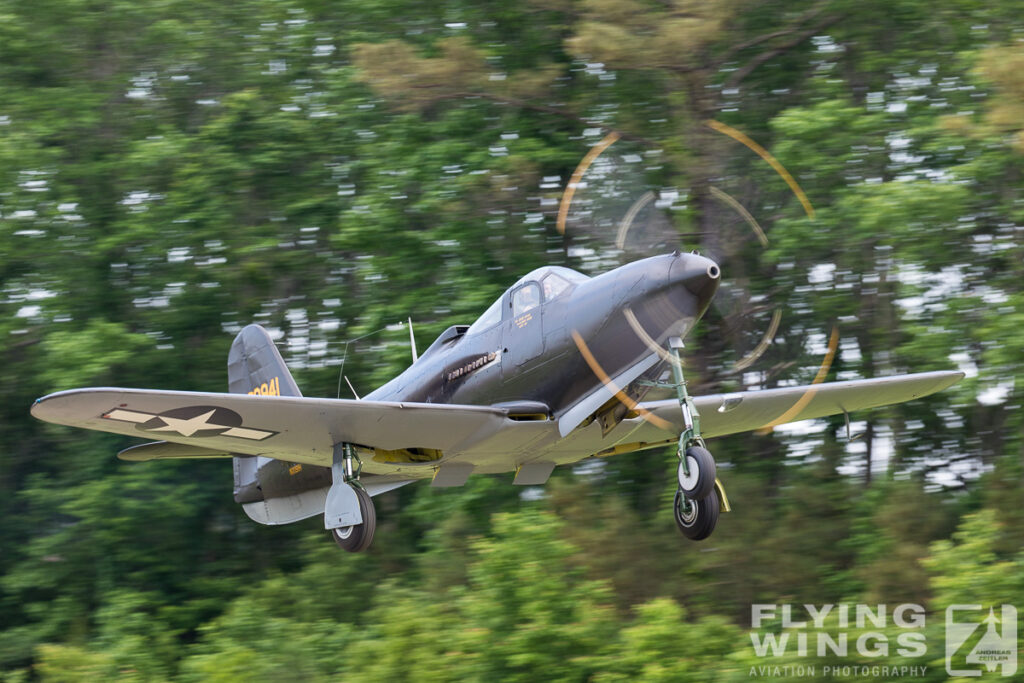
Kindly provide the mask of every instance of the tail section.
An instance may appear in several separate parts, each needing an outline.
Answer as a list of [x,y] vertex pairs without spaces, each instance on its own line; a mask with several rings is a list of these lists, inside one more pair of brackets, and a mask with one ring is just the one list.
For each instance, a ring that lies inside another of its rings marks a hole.
[[[324,513],[327,496],[333,482],[331,468],[286,462],[261,456],[234,456],[234,499],[251,519],[265,525],[287,524]],[[268,332],[254,323],[241,330],[231,345],[228,360],[229,392],[270,396],[302,396]],[[412,482],[412,478],[395,480],[392,476],[379,477],[363,475],[363,489],[372,496]],[[149,459],[161,457],[185,457],[180,454],[187,451],[192,458],[192,451],[173,445],[152,445],[132,453],[130,459]]]
[[[322,513],[326,488],[330,483],[329,468],[298,466],[264,457],[233,457],[234,480],[234,499],[241,503],[250,517],[264,524],[276,524],[285,523]],[[253,324],[242,329],[232,343],[228,358],[229,392],[269,396],[301,396],[301,393],[268,332],[259,325]]]
[[286,366],[272,339],[267,331],[259,325],[253,324],[242,329],[236,337],[229,351],[228,368],[229,392],[265,395],[294,396],[298,397],[302,395]]

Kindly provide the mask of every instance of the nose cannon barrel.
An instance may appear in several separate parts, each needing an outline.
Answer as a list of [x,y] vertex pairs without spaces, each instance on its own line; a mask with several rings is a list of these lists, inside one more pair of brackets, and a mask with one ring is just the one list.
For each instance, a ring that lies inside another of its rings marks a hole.
[[696,254],[679,254],[672,263],[669,273],[670,282],[674,285],[681,285],[697,298],[699,315],[707,309],[719,286],[721,274],[720,266],[712,260]]

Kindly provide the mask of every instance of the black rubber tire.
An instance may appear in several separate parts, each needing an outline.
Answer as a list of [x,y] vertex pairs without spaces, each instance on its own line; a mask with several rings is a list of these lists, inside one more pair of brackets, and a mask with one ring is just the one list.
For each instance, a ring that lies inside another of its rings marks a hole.
[[680,463],[678,474],[679,487],[686,497],[697,500],[706,498],[714,489],[716,474],[716,465],[711,453],[705,448],[698,446],[692,446],[686,450],[685,455],[691,476],[684,478],[682,471],[682,463]]
[[[682,534],[691,540],[697,541],[705,539],[711,535],[717,523],[720,512],[720,503],[717,491],[716,491],[702,499],[690,499],[684,496],[681,490],[677,490],[673,504],[673,512],[676,523]],[[684,502],[688,502],[687,510],[683,509]]]
[[361,524],[338,528],[330,530],[332,537],[339,547],[349,552],[360,552],[366,550],[372,542],[376,526],[376,520],[375,507],[369,494],[362,488],[354,487],[360,504],[360,509],[363,520]]

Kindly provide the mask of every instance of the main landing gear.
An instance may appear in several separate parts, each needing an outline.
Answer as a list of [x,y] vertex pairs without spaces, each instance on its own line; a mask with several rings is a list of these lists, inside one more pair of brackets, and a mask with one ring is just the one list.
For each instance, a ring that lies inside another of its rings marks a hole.
[[710,536],[716,526],[725,492],[717,480],[715,461],[706,447],[700,432],[699,415],[692,399],[688,394],[682,370],[681,350],[684,345],[679,337],[669,339],[669,350],[674,383],[684,420],[684,429],[679,438],[677,453],[679,460],[677,475],[678,485],[673,504],[674,518],[682,534],[692,540],[702,540]]
[[350,552],[360,552],[367,549],[371,543],[375,532],[376,522],[375,508],[371,496],[360,486],[354,490],[359,500],[360,511],[363,519],[361,524],[351,525],[332,529],[331,534],[338,547]]
[[325,505],[325,525],[340,548],[350,552],[360,552],[366,550],[372,542],[376,526],[376,516],[372,498],[359,481],[362,464],[351,444],[339,444],[335,446],[332,469],[333,483],[328,493]]

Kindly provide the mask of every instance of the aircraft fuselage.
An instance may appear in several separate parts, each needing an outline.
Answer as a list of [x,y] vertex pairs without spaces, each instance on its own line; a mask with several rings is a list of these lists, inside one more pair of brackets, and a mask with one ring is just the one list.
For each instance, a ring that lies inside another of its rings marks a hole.
[[[476,330],[462,326],[451,326],[408,370],[364,398],[376,400],[487,405],[510,405],[524,411],[542,406],[555,418],[563,414],[603,384],[579,349],[580,339],[610,379],[651,357],[650,339],[661,347],[670,336],[684,336],[705,311],[719,285],[719,270],[714,262],[698,255],[677,253],[639,260],[595,277],[572,282],[556,294],[544,282],[553,273],[558,277],[560,269],[538,269],[512,286],[499,298],[500,316],[484,329]],[[528,308],[520,301],[531,294],[526,289],[541,294]],[[627,310],[649,338],[645,340],[631,325]]]

